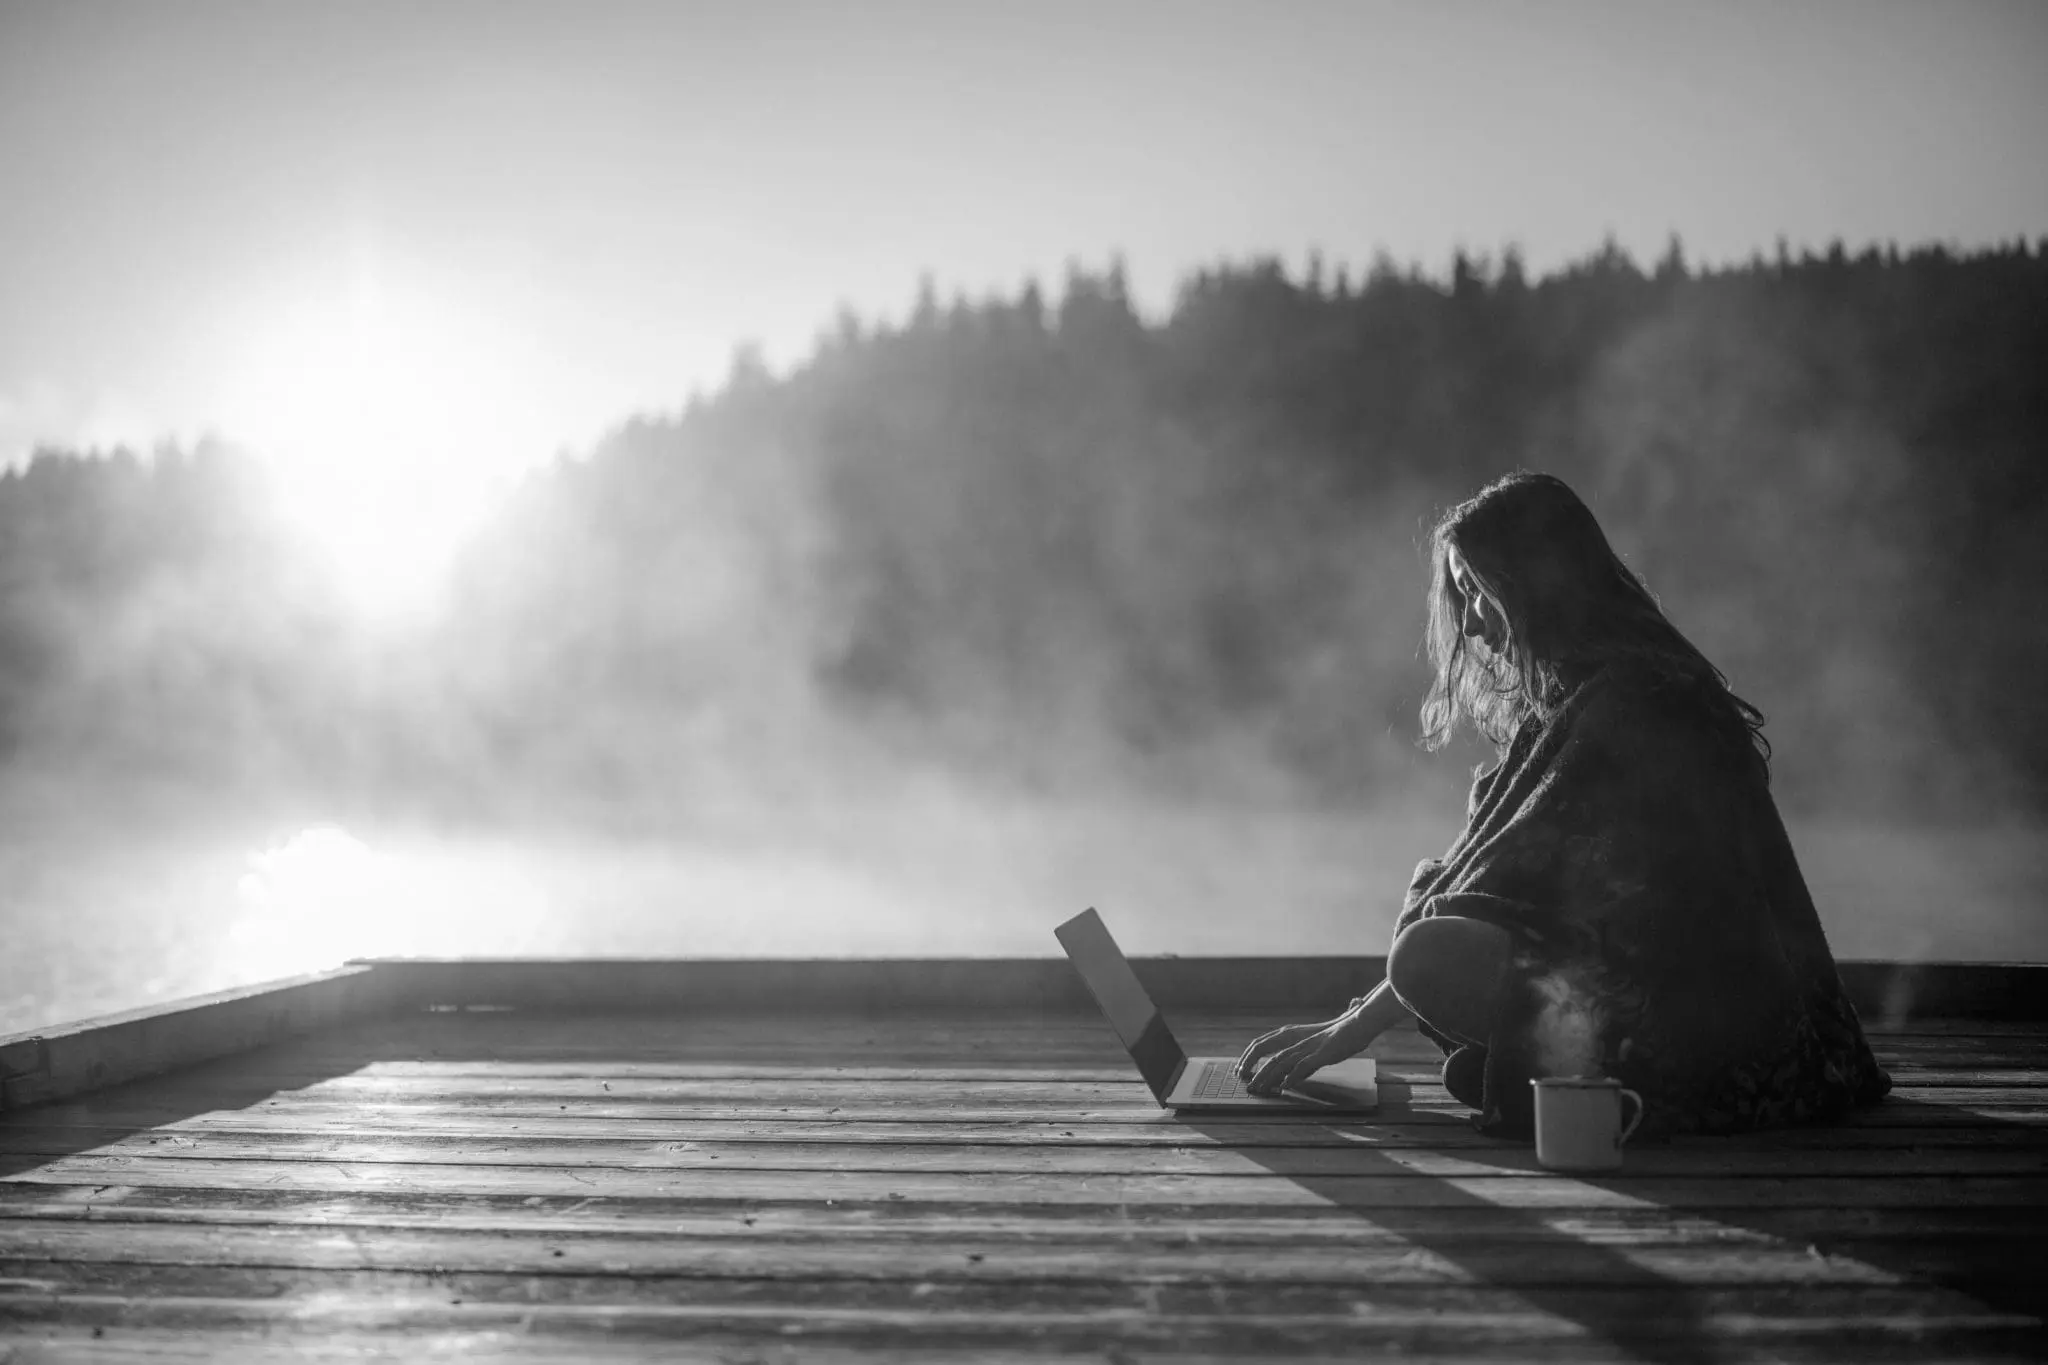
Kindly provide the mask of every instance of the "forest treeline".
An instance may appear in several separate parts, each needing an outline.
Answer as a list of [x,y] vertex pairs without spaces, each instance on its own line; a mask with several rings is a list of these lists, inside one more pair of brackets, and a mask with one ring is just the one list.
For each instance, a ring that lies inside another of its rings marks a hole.
[[1415,747],[1424,534],[1438,511],[1512,467],[1549,469],[1578,487],[1676,620],[1768,715],[1780,791],[1791,805],[1965,819],[2048,801],[2048,637],[2037,606],[2048,577],[2048,241],[1979,250],[1865,248],[1692,270],[1677,246],[1646,270],[1612,244],[1537,280],[1516,259],[1458,256],[1447,279],[1379,261],[1364,274],[1257,259],[1193,273],[1164,318],[1141,317],[1117,267],[1072,270],[1054,298],[1031,283],[1010,297],[942,300],[929,284],[900,321],[842,316],[803,362],[777,376],[743,349],[727,382],[673,414],[629,420],[587,455],[534,472],[466,552],[434,628],[395,633],[360,624],[261,508],[261,463],[217,444],[147,457],[46,452],[0,481],[0,745],[13,769],[272,783],[481,810],[522,790],[571,803],[712,801],[738,783],[774,792],[832,764],[898,762],[1047,788],[1107,779],[1172,793],[1274,790],[1363,805],[1446,769]]

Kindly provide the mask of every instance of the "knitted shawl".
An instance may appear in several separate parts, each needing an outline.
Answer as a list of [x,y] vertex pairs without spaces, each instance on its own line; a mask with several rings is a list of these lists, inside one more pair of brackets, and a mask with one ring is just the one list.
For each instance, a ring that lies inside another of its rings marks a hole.
[[[1531,1078],[1547,1075],[1608,1075],[1639,1091],[1645,1101],[1644,1133],[1727,1132],[1831,1119],[1887,1093],[1891,1081],[1875,1060],[1846,994],[1760,762],[1742,733],[1716,717],[1697,682],[1661,676],[1638,664],[1616,664],[1576,687],[1547,719],[1525,722],[1496,764],[1477,775],[1465,828],[1444,857],[1417,867],[1396,930],[1427,916],[1469,915],[1508,930],[1515,948],[1485,1046],[1483,1130],[1526,1138],[1532,1118]],[[1421,1020],[1425,1032],[1448,1050],[1458,1045]]]

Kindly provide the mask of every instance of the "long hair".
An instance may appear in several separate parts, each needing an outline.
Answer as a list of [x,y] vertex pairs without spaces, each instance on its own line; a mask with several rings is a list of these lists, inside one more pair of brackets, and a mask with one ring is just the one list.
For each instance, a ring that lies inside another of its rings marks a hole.
[[[1564,482],[1551,475],[1517,471],[1501,478],[1445,514],[1432,533],[1426,648],[1434,676],[1421,710],[1422,742],[1431,751],[1446,745],[1461,721],[1502,747],[1528,719],[1547,720],[1571,686],[1611,663],[1629,661],[1642,667],[1662,686],[1676,686],[1700,700],[1725,734],[1742,739],[1767,769],[1770,752],[1761,711],[1729,689],[1726,678],[1667,618],[1641,578],[1617,557],[1590,510]],[[1506,626],[1505,648],[1476,654],[1460,628],[1465,604],[1449,572],[1448,557],[1455,546],[1475,589],[1496,607]]]

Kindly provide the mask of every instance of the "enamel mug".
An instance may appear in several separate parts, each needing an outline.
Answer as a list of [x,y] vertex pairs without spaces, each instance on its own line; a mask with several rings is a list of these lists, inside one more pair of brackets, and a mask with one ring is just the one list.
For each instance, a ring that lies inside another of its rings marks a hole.
[[[1621,1147],[1641,1122],[1645,1108],[1639,1094],[1608,1078],[1562,1077],[1534,1079],[1534,1122],[1538,1162],[1546,1168],[1565,1171],[1598,1171],[1619,1169],[1622,1164]],[[1623,1120],[1624,1102],[1634,1107],[1625,1126]]]

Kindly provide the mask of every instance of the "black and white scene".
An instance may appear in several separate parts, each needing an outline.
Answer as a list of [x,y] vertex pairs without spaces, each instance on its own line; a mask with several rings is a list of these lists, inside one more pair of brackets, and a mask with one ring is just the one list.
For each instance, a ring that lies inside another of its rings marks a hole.
[[0,0],[0,1361],[977,1362],[2031,1360],[2048,1351],[2048,312],[2048,7],[2029,1],[874,0]]

